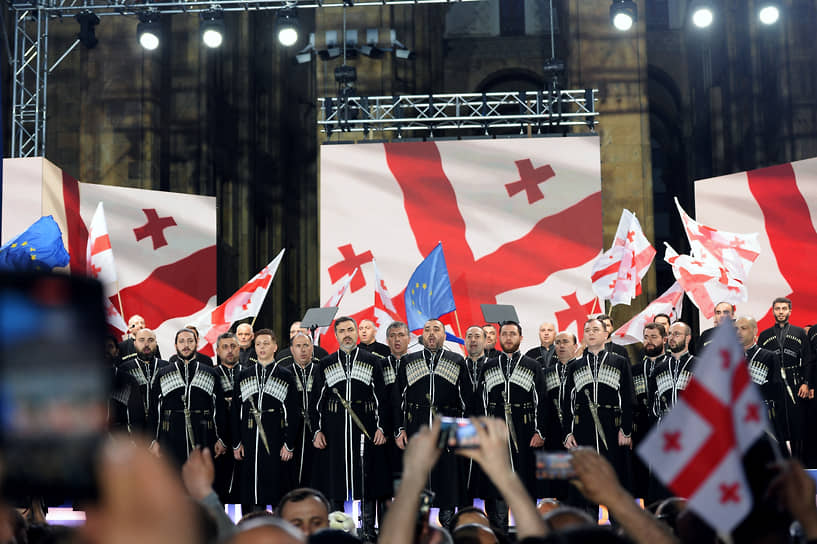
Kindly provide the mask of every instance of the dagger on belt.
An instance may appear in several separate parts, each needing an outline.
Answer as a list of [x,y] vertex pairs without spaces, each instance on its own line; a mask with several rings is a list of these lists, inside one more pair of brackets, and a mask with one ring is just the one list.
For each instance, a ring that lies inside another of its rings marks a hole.
[[507,393],[503,390],[502,395],[504,407],[505,420],[509,430],[510,435],[514,449],[514,451],[518,452],[517,436],[514,424],[512,418],[511,407],[508,401],[508,397]]
[[270,454],[270,450],[267,437],[263,425],[260,412],[257,409],[254,401],[251,395],[248,399],[250,403],[251,407],[251,413],[256,423],[257,428],[261,439],[265,449],[268,455]]
[[192,426],[191,413],[188,406],[187,400],[187,396],[185,394],[182,398],[184,407],[183,411],[184,415],[186,432],[191,447],[194,448],[196,447],[196,443],[194,435]]
[[796,404],[796,401],[793,392],[787,379],[787,374],[785,369],[781,363],[780,369],[781,375],[787,391],[790,397],[793,404]]
[[362,421],[355,412],[351,405],[340,393],[336,387],[333,387],[332,390],[338,398],[340,402],[343,407],[347,412],[355,424],[368,439],[372,442],[372,438],[366,429]]
[[599,416],[598,411],[598,404],[592,400],[589,391],[585,388],[584,393],[587,398],[589,407],[594,424],[597,436],[600,438],[605,448],[605,449],[609,450],[606,440],[606,438],[602,430]]

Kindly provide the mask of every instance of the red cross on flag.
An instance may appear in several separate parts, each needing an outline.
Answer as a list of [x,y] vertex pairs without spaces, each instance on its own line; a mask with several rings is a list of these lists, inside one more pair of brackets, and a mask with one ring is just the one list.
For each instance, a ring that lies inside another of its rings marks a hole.
[[592,280],[593,290],[599,298],[610,300],[612,304],[628,304],[641,293],[641,280],[649,269],[656,252],[643,233],[641,226],[635,215],[627,209],[623,209],[612,247],[597,258],[593,265]]
[[678,496],[688,499],[690,508],[715,529],[727,533],[739,524],[751,510],[753,501],[741,458],[756,440],[765,433],[766,423],[760,392],[751,380],[742,347],[738,343],[734,326],[728,321],[716,328],[712,341],[702,352],[693,377],[671,412],[651,430],[636,453],[651,466],[656,477]]
[[718,260],[731,276],[743,283],[747,280],[750,269],[759,256],[761,248],[758,239],[758,233],[741,234],[723,231],[714,228],[697,222],[689,217],[680,205],[676,196],[675,202],[684,226],[690,245],[692,256],[699,257],[709,254]]
[[714,315],[714,306],[720,302],[728,302],[734,304],[747,300],[748,294],[743,282],[730,273],[726,267],[710,253],[706,252],[697,257],[689,255],[680,255],[667,243],[664,260],[670,264],[675,277],[692,301],[706,318],[710,320]]
[[[95,278],[102,283],[108,296],[115,295],[118,290],[116,268],[107,224],[105,219],[103,202],[99,202],[97,206],[88,229],[88,239],[86,251],[86,275]],[[107,323],[122,334],[127,332],[127,326],[119,310],[106,298],[104,302]]]
[[228,331],[231,325],[236,321],[257,315],[267,295],[269,288],[286,250],[282,249],[273,260],[224,302],[212,311],[201,316],[194,320],[200,334],[199,343],[203,354],[213,355],[211,346],[215,345],[219,335]]
[[672,322],[676,321],[682,313],[684,291],[679,282],[675,282],[671,287],[653,301],[643,310],[614,332],[611,337],[614,344],[625,345],[643,342],[643,335],[644,325],[653,322],[654,317],[659,314],[667,314]]

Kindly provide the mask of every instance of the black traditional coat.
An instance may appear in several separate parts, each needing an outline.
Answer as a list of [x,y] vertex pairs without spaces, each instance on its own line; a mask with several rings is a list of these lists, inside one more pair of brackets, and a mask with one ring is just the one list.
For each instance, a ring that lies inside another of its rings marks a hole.
[[[481,400],[483,414],[505,420],[509,428],[509,445],[512,468],[518,475],[532,497],[537,497],[537,490],[535,449],[528,446],[535,432],[544,440],[548,426],[548,407],[546,399],[542,394],[545,390],[544,376],[540,362],[516,352],[510,355],[502,353],[496,358],[488,360],[482,368],[482,378],[479,384],[479,396]],[[484,496],[499,496],[491,486]]]
[[156,381],[157,371],[170,363],[156,358],[148,362],[143,361],[135,356],[129,358],[118,367],[117,372],[121,374],[127,374],[131,376],[138,386],[138,394],[143,412],[141,417],[137,416],[138,424],[132,424],[131,430],[143,432],[150,437],[153,433],[154,429],[151,425],[152,416],[151,405],[151,393]]
[[[629,361],[618,355],[604,349],[596,355],[587,350],[582,356],[569,363],[567,370],[565,405],[562,412],[569,417],[565,418],[564,436],[572,433],[579,446],[588,446],[593,448],[610,461],[625,486],[630,486],[626,480],[629,474],[628,465],[628,447],[618,445],[619,430],[626,436],[630,436],[632,429],[632,410],[634,403],[633,381]],[[596,408],[603,440],[598,436],[591,406]]]
[[[152,413],[151,424],[154,430],[153,439],[159,442],[161,450],[180,466],[187,460],[190,452],[197,446],[206,447],[213,451],[215,443],[221,439],[226,448],[227,443],[223,440],[227,419],[221,382],[213,365],[204,365],[194,360],[189,363],[179,360],[158,368],[152,391],[151,409]],[[189,412],[189,422],[185,413]]]
[[[292,371],[274,362],[264,365],[251,358],[248,365],[238,371],[235,382],[237,388],[232,404],[233,450],[243,446],[244,457],[240,464],[242,503],[261,505],[275,505],[289,489],[292,482],[288,472],[294,470],[294,458],[285,462],[281,460],[281,447],[293,452],[297,429],[296,423],[301,407]],[[263,434],[256,420],[256,414],[260,418]],[[262,436],[266,436],[266,445]]]
[[[434,415],[461,417],[467,415],[468,405],[474,395],[464,358],[458,354],[442,349],[435,352],[424,350],[403,356],[399,367],[392,401],[395,437],[404,430],[410,438],[424,425],[431,425]],[[458,505],[465,493],[467,467],[461,457],[455,457],[452,451],[445,451],[430,475],[429,487],[436,493],[435,504],[441,508],[449,508]]]
[[678,396],[688,386],[698,359],[688,352],[676,359],[670,353],[661,363],[656,365],[652,379],[652,383],[648,386],[654,392],[653,405],[653,415],[657,421],[662,419],[672,408],[677,400]]
[[[350,353],[340,350],[322,359],[316,369],[309,411],[313,437],[320,431],[325,435],[327,448],[314,451],[313,487],[323,491],[329,500],[378,499],[392,496],[391,479],[383,476],[388,470],[387,451],[385,445],[375,446],[372,441],[378,429],[386,436],[390,431],[387,426],[388,405],[380,360],[368,351],[355,347]],[[341,398],[348,404],[368,433],[368,439],[343,404]]]

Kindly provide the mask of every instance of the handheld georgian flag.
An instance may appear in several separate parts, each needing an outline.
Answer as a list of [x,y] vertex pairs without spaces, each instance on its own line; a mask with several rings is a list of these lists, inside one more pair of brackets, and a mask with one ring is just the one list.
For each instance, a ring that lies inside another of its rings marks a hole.
[[714,317],[714,306],[719,302],[727,302],[735,304],[748,300],[748,294],[743,282],[730,273],[728,269],[710,253],[704,252],[698,257],[687,255],[680,255],[667,243],[664,260],[671,265],[674,276],[686,293],[707,319]]
[[672,410],[647,436],[637,450],[638,455],[653,468],[653,472],[675,495],[688,499],[690,508],[715,529],[728,533],[751,511],[753,500],[742,462],[742,457],[757,439],[763,435],[766,428],[764,404],[757,386],[752,383],[742,346],[738,343],[734,326],[727,320],[717,327],[712,341],[702,352],[693,377]]
[[680,205],[676,196],[675,202],[684,226],[690,245],[692,257],[702,258],[706,252],[710,254],[726,268],[729,274],[741,282],[745,283],[752,265],[758,259],[760,252],[759,233],[742,234],[723,231],[714,228],[697,222],[689,217]]
[[599,298],[610,300],[612,304],[628,304],[641,293],[641,281],[648,270],[656,252],[643,233],[641,226],[635,215],[627,209],[623,209],[612,247],[601,255],[594,263],[591,277],[593,290]]
[[395,321],[399,321],[400,317],[394,304],[391,296],[380,273],[375,260],[373,258],[372,262],[375,275],[375,282],[374,305],[373,310],[375,323],[377,327],[376,340],[385,344],[387,341],[386,329],[389,324]]
[[419,265],[412,274],[406,287],[404,294],[408,327],[410,331],[422,329],[426,321],[430,319],[435,319],[456,309],[441,241]]
[[106,294],[114,294],[117,276],[111,242],[104,213],[103,203],[99,201],[88,230],[88,240],[86,250],[86,274],[100,281],[106,289]]
[[[283,257],[285,251],[283,248],[276,257],[256,275],[213,311],[194,321],[200,332],[200,342],[208,346],[215,344],[219,335],[227,331],[236,320],[257,316],[265,299],[272,281]],[[210,354],[206,351],[202,350],[206,354]]]
[[645,324],[653,322],[654,317],[659,314],[667,314],[672,322],[676,321],[682,313],[684,291],[679,283],[675,282],[671,287],[653,301],[643,310],[614,332],[611,336],[612,342],[619,345],[625,345],[643,342],[643,332]]
[[[340,303],[347,291],[353,279],[360,271],[359,266],[350,273],[340,279],[339,286],[322,307],[337,307]],[[337,346],[332,344],[334,337],[328,337],[321,346],[331,353],[337,350]],[[318,344],[321,337],[328,331],[329,327],[322,327],[315,332],[314,344]]]
[[53,216],[49,215],[40,218],[21,233],[0,248],[0,270],[22,271],[47,270],[68,265],[70,259],[62,240],[62,233]]

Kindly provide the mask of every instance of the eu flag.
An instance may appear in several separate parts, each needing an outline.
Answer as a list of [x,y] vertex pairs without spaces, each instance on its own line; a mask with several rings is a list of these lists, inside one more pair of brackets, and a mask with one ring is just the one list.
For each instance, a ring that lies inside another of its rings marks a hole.
[[435,319],[456,309],[449,277],[441,243],[438,243],[434,250],[425,258],[415,270],[410,279],[405,291],[405,302],[408,328],[412,331],[422,329],[426,321],[430,319]]
[[70,258],[62,242],[62,234],[55,220],[50,215],[41,218],[33,224],[25,231],[0,248],[0,270],[21,271],[50,270],[55,267],[68,265]]

